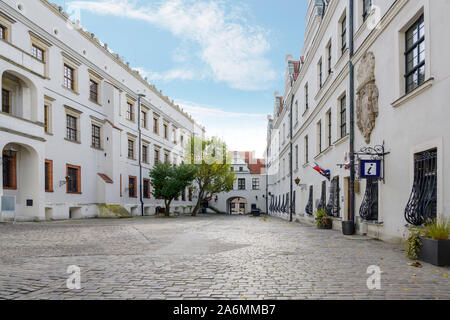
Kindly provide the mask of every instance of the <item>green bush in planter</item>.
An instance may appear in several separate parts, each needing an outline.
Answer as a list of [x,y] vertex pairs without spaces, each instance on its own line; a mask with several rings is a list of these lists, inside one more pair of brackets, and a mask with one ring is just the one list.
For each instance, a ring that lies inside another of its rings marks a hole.
[[407,244],[406,253],[407,257],[413,260],[418,259],[422,243],[421,242],[420,237],[426,238],[430,238],[436,240],[448,240],[450,233],[450,225],[449,221],[442,218],[440,222],[435,219],[429,221],[423,225],[419,226],[413,226],[409,228],[410,233],[407,239]]
[[331,221],[331,219],[327,214],[325,209],[318,209],[316,213],[315,222],[316,220],[316,226],[319,228],[323,228],[327,226]]

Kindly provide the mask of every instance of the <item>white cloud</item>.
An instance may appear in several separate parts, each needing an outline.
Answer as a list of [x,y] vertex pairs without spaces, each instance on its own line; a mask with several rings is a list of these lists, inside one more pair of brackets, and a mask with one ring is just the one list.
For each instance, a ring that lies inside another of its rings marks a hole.
[[[245,90],[256,90],[268,88],[271,81],[275,79],[275,73],[265,55],[271,47],[266,38],[267,31],[257,27],[248,25],[239,8],[227,6],[225,1],[215,0],[203,1],[181,0],[170,0],[158,6],[148,7],[139,7],[127,0],[102,0],[98,1],[71,1],[68,5],[70,10],[85,10],[102,15],[110,15],[145,21],[167,30],[184,41],[195,42],[200,47],[199,57],[209,68],[214,81],[227,83],[230,87]],[[167,72],[160,76],[164,79],[174,79],[183,74],[174,71]]]
[[189,80],[200,79],[203,77],[196,72],[188,69],[173,69],[162,73],[156,72],[146,71],[144,68],[138,67],[133,69],[138,71],[144,78],[146,77],[150,80],[158,80],[168,82],[175,80]]
[[176,101],[184,110],[190,114],[200,123],[206,127],[206,132],[209,137],[217,136],[222,138],[227,144],[229,150],[236,151],[255,151],[257,157],[263,157],[264,153],[266,137],[266,126],[267,128],[266,114],[250,113],[231,112],[216,108],[207,106],[201,106],[192,102]]

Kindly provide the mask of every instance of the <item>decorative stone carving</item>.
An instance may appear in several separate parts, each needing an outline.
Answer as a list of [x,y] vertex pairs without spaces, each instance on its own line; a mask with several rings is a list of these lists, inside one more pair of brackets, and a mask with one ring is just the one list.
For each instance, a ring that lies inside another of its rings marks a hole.
[[375,77],[374,73],[375,65],[375,55],[371,52],[366,52],[361,61],[357,73],[357,78],[359,85],[356,93],[357,97],[356,102],[356,107],[357,125],[365,139],[365,143],[369,144],[371,134],[375,126],[376,119],[378,115],[378,102],[379,92],[375,82]]

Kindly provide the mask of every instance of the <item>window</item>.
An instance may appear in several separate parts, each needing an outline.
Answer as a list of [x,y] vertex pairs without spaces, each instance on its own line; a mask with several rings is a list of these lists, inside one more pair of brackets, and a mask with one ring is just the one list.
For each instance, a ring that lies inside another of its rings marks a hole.
[[101,148],[100,127],[96,125],[93,124],[92,127],[92,147],[99,149]]
[[305,111],[308,110],[309,106],[309,96],[308,87],[308,83],[306,83],[304,88],[305,92]]
[[180,137],[181,146],[184,147],[184,137],[182,134]]
[[160,158],[159,154],[159,150],[157,149],[155,149],[154,152],[154,163],[155,165],[159,163],[159,158]]
[[155,114],[153,117],[153,132],[158,135],[159,135],[159,116],[158,118]]
[[147,128],[147,112],[143,111],[141,111],[141,127],[146,128]]
[[365,21],[370,14],[371,12],[372,4],[372,0],[363,0],[363,11],[362,15],[363,17],[363,21]]
[[134,106],[131,102],[127,102],[127,108],[126,119],[132,121],[134,121]]
[[305,156],[305,164],[308,163],[309,163],[309,153],[308,136],[305,136],[304,140]]
[[132,198],[136,198],[137,196],[136,179],[136,177],[134,176],[129,176],[129,197]]
[[2,160],[3,168],[3,189],[10,190],[16,190],[17,188],[17,183],[16,158],[16,154],[13,152],[3,152]]
[[373,178],[368,178],[370,179],[366,179],[366,189],[363,201],[360,208],[359,214],[361,218],[367,221],[378,221],[378,180]]
[[327,48],[328,54],[328,74],[329,76],[332,72],[332,68],[331,66],[332,60],[332,47],[331,40]]
[[7,31],[5,27],[0,25],[0,38],[4,40],[6,40],[6,37]]
[[143,145],[142,148],[142,162],[147,163],[148,163],[148,147],[147,145]]
[[147,199],[150,199],[151,197],[151,191],[150,180],[148,179],[144,179],[143,182],[143,197]]
[[172,130],[173,136],[173,143],[176,144],[177,144],[176,129],[177,128],[173,128]]
[[68,165],[66,167],[67,181],[66,193],[75,193],[80,194],[81,192],[81,167],[78,166]]
[[327,147],[330,147],[332,143],[332,137],[331,132],[332,127],[331,118],[331,111],[332,110],[328,111],[326,115],[327,125]]
[[164,162],[166,163],[170,163],[169,154],[169,152],[165,152],[164,155]]
[[318,66],[318,74],[319,88],[322,88],[323,84],[323,80],[322,67],[323,67],[322,64],[322,60],[320,60]]
[[425,79],[425,38],[424,19],[423,15],[406,31],[406,49],[405,53],[406,65],[406,71],[405,75],[406,83],[406,93],[410,92],[422,84]]
[[193,197],[193,188],[191,187],[189,188],[188,197],[189,201],[192,201]]
[[53,161],[51,160],[45,160],[45,191],[48,192],[53,192]]
[[77,141],[77,118],[71,115],[66,115],[66,138],[71,141]]
[[48,105],[44,105],[44,129],[46,133],[50,133],[50,106]]
[[98,103],[98,83],[92,80],[90,80],[90,100],[94,101],[94,102]]
[[66,64],[64,64],[64,86],[69,89],[74,90],[74,69],[69,66]]
[[11,106],[10,91],[3,89],[2,90],[2,112],[9,113],[11,112]]
[[320,120],[317,124],[317,154],[320,154],[322,151],[322,125]]
[[408,223],[416,226],[421,225],[429,219],[435,219],[437,216],[437,164],[437,149],[433,149],[424,152],[418,153],[414,155],[414,180],[411,194],[405,209],[405,217]]
[[253,178],[252,181],[252,190],[259,190],[260,188],[260,182],[259,178]]
[[163,124],[164,134],[164,138],[166,139],[170,138],[168,136],[168,124],[166,123]]
[[346,22],[346,17],[345,15],[341,23],[341,52],[343,55],[345,51],[347,47],[346,48],[347,43],[346,34],[347,29]]
[[293,75],[295,72],[294,64],[293,61],[289,61],[288,63],[289,75]]
[[346,136],[347,135],[346,126],[346,120],[347,116],[346,109],[346,96],[344,95],[340,100],[340,137],[342,138]]
[[245,203],[239,203],[239,209],[244,210],[245,210]]
[[130,159],[134,159],[134,141],[129,139],[128,142],[128,158]]
[[182,201],[186,201],[186,189],[184,189],[181,196]]
[[238,180],[238,190],[245,190],[245,178],[241,178],[239,179]]
[[33,44],[32,47],[32,56],[33,56],[37,59],[43,62],[45,61],[45,51],[37,46]]
[[243,171],[243,167],[239,167],[239,171],[242,172]]
[[296,101],[295,104],[295,116],[296,122],[298,122],[299,114],[299,108],[298,101]]
[[296,145],[295,148],[296,159],[295,161],[296,165],[296,169],[300,168],[299,167],[299,152],[298,145]]

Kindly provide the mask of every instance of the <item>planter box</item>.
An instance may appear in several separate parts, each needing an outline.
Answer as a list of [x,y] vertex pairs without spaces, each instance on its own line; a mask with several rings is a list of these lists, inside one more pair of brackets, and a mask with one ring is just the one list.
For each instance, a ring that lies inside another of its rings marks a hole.
[[328,220],[327,220],[326,224],[323,225],[318,228],[320,229],[332,229],[332,220],[330,219]]
[[427,262],[437,266],[450,266],[450,240],[436,240],[429,238],[420,237],[421,243],[422,243],[421,248],[419,254],[419,259],[425,262]]

